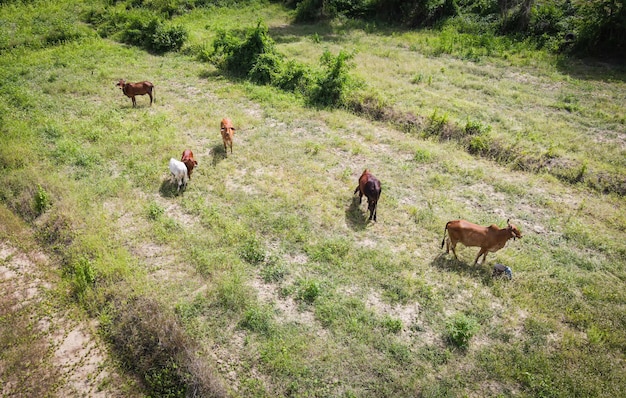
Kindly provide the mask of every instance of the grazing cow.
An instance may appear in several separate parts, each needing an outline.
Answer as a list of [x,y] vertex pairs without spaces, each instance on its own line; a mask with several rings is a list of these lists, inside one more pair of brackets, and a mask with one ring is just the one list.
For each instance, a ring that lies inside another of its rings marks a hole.
[[359,191],[359,204],[361,204],[363,195],[367,196],[368,202],[368,209],[370,212],[369,220],[377,221],[376,214],[377,216],[377,203],[381,194],[381,188],[380,181],[369,172],[366,168],[359,179],[358,184],[354,192],[355,195]]
[[116,86],[118,86],[126,96],[132,99],[133,107],[136,107],[136,101],[135,96],[148,94],[150,98],[150,105],[152,105],[153,99],[153,95],[154,85],[148,81],[144,81],[136,83],[127,83],[124,79],[120,79]]
[[235,129],[230,119],[225,118],[221,120],[220,129],[223,141],[225,153],[227,157],[227,146],[229,146],[232,154],[233,140]]
[[185,165],[187,169],[187,175],[190,180],[191,176],[191,175],[194,168],[198,164],[196,160],[194,158],[193,153],[191,150],[187,149],[183,152],[181,159],[181,163],[182,161]]
[[184,163],[177,160],[172,157],[169,162],[169,168],[171,172],[172,176],[177,184],[177,191],[180,191],[181,187],[186,188],[188,181],[187,169]]
[[[476,265],[481,255],[483,255],[483,260],[481,264],[484,264],[488,252],[495,252],[504,247],[509,239],[521,238],[522,236],[518,228],[507,220],[507,227],[502,229],[493,224],[489,227],[485,227],[474,224],[464,220],[454,220],[447,223],[444,230],[444,236],[441,247],[443,248],[444,242],[446,242],[446,253],[448,253],[451,247],[457,261],[458,259],[455,249],[457,243],[460,242],[465,246],[470,247],[479,247],[481,248],[475,260],[474,265]],[[448,238],[447,243],[445,238],[446,230],[448,233]]]

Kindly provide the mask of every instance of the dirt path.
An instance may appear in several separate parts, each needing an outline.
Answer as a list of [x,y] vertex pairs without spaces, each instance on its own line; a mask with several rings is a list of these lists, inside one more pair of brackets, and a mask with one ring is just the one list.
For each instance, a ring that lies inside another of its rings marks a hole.
[[54,291],[57,281],[53,272],[47,272],[46,268],[53,266],[49,258],[41,252],[26,253],[6,242],[0,242],[0,342],[3,346],[0,356],[0,388],[2,397],[25,396],[89,397],[122,397],[137,396],[131,382],[123,380],[115,369],[102,342],[96,333],[97,323],[84,321],[76,311],[58,308],[58,297]]

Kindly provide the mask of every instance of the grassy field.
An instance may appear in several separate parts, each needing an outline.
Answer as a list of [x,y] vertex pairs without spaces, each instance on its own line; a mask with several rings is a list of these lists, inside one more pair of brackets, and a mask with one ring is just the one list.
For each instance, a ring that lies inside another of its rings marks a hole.
[[[626,201],[617,193],[605,194],[584,183],[545,172],[531,172],[518,165],[470,155],[459,142],[405,132],[388,122],[375,122],[347,111],[307,107],[304,99],[275,88],[227,78],[211,64],[197,60],[197,49],[211,44],[218,28],[253,28],[262,17],[280,52],[297,61],[317,66],[324,49],[355,51],[353,75],[365,81],[364,89],[398,111],[433,119],[433,115],[463,126],[469,119],[489,126],[492,139],[525,155],[549,156],[593,171],[626,179],[626,72],[612,65],[562,60],[550,54],[495,42],[489,54],[481,47],[461,52],[452,38],[434,31],[405,31],[341,21],[317,25],[291,25],[291,13],[274,3],[232,9],[198,9],[173,19],[188,28],[189,40],[181,52],[159,56],[96,35],[78,16],[88,6],[79,0],[55,4],[45,1],[30,5],[0,5],[0,171],[0,249],[46,253],[51,259],[36,268],[47,284],[44,303],[70,312],[77,322],[97,321],[95,340],[107,343],[111,378],[99,382],[97,391],[111,395],[272,397],[277,396],[385,397],[420,396],[618,397],[626,395]],[[51,358],[30,372],[18,366],[27,346],[11,332],[13,324],[42,338],[29,355],[54,358],[41,331],[7,299],[0,314],[0,340],[15,349],[0,352],[0,387],[4,395],[24,395],[44,373],[49,396],[62,396],[70,375],[59,370]],[[471,266],[478,248],[460,248],[458,262],[440,248],[444,224],[455,218],[503,226],[509,218],[524,234],[478,266]],[[352,194],[362,169],[369,168],[383,183],[377,223],[367,223],[366,204],[359,206]],[[168,159],[178,158],[186,147],[192,149],[199,163],[185,192],[179,195],[169,179]],[[154,82],[157,101],[149,108],[147,97],[138,97],[137,109],[114,85],[121,78]],[[219,120],[229,116],[237,128],[232,155],[225,156],[219,132]],[[66,20],[67,41],[42,43],[60,20]],[[512,267],[513,280],[493,279],[490,272],[496,262]],[[62,311],[31,310],[35,318]],[[2,256],[0,266],[15,267],[10,256]],[[3,290],[13,289],[11,280],[3,278]]]

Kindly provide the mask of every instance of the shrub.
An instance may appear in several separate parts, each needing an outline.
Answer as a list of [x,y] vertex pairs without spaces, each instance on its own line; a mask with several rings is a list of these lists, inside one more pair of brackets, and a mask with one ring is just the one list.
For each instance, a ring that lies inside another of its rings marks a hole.
[[241,258],[245,261],[251,264],[256,265],[260,264],[265,260],[266,256],[265,249],[262,244],[255,238],[248,238],[244,243],[241,248],[239,252]]
[[302,280],[299,284],[296,298],[301,301],[311,304],[317,299],[321,292],[321,287],[319,282],[314,280]]
[[224,31],[219,31],[213,44],[214,50],[214,64],[238,77],[247,77],[255,66],[261,54],[274,54],[277,58],[274,42],[268,34],[268,28],[259,21],[256,28],[248,32],[244,40],[240,40],[231,34]]
[[181,25],[173,25],[169,26],[162,24],[158,24],[155,29],[150,38],[147,47],[147,49],[156,53],[163,53],[171,51],[178,51],[184,44],[188,36],[186,29]]
[[484,154],[488,152],[490,148],[491,141],[490,136],[486,135],[479,135],[477,136],[473,136],[470,140],[467,147],[468,152],[472,154]]
[[265,334],[269,333],[272,327],[272,313],[270,308],[261,307],[257,306],[253,306],[246,310],[244,314],[243,318],[239,324],[241,327],[254,332]]
[[461,313],[458,313],[450,319],[446,324],[447,340],[450,343],[461,349],[465,349],[469,346],[469,342],[478,328],[478,322],[473,318]]
[[147,214],[148,219],[155,221],[160,219],[163,215],[164,213],[164,209],[155,202],[152,202],[148,205]]
[[350,88],[350,78],[348,72],[353,66],[350,61],[354,56],[341,50],[335,58],[327,49],[323,54],[320,61],[325,70],[319,74],[315,80],[315,86],[311,92],[309,100],[312,104],[327,107],[335,107],[345,104],[348,92]]
[[49,196],[47,192],[39,185],[37,189],[37,193],[35,195],[35,210],[37,215],[40,215],[46,211],[51,205]]
[[74,297],[78,302],[83,303],[88,290],[94,286],[96,279],[96,273],[90,261],[86,258],[82,258],[65,269],[65,274],[71,278],[72,293]]
[[464,130],[466,135],[478,135],[485,134],[491,131],[491,126],[487,125],[485,125],[482,123],[478,121],[473,121],[468,119],[465,126]]

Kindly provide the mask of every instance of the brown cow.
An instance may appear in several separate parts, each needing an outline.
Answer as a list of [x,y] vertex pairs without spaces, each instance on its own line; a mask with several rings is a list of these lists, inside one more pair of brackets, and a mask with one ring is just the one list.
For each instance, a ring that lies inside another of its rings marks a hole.
[[[479,247],[481,248],[475,260],[474,265],[476,265],[481,255],[483,255],[483,260],[481,264],[484,264],[488,252],[495,252],[504,247],[509,239],[521,238],[522,236],[518,228],[507,220],[507,227],[502,229],[493,224],[489,227],[485,227],[474,224],[464,220],[455,220],[447,222],[444,232],[444,236],[441,247],[443,248],[444,242],[446,242],[446,253],[448,253],[451,247],[457,261],[458,259],[455,249],[457,243],[459,242],[468,247]],[[448,238],[447,243],[445,238],[446,230],[448,233]]]
[[153,94],[154,86],[151,82],[145,81],[140,82],[136,83],[127,83],[124,79],[120,79],[116,86],[118,86],[127,97],[131,98],[133,107],[136,107],[136,101],[135,96],[148,94],[150,98],[150,106],[152,105],[153,99]]
[[382,189],[381,188],[380,181],[369,172],[366,168],[359,179],[358,185],[353,193],[355,194],[359,191],[359,204],[361,204],[363,195],[367,196],[368,202],[368,209],[370,212],[369,220],[377,221],[376,214],[377,216],[377,203],[380,197]]
[[197,162],[194,158],[193,153],[190,149],[186,149],[183,153],[181,158],[181,162],[183,162],[187,168],[187,175],[189,179],[195,166],[197,166]]
[[221,120],[220,129],[223,141],[225,153],[225,156],[227,156],[227,146],[229,146],[232,154],[233,140],[235,129],[230,119],[226,118]]

